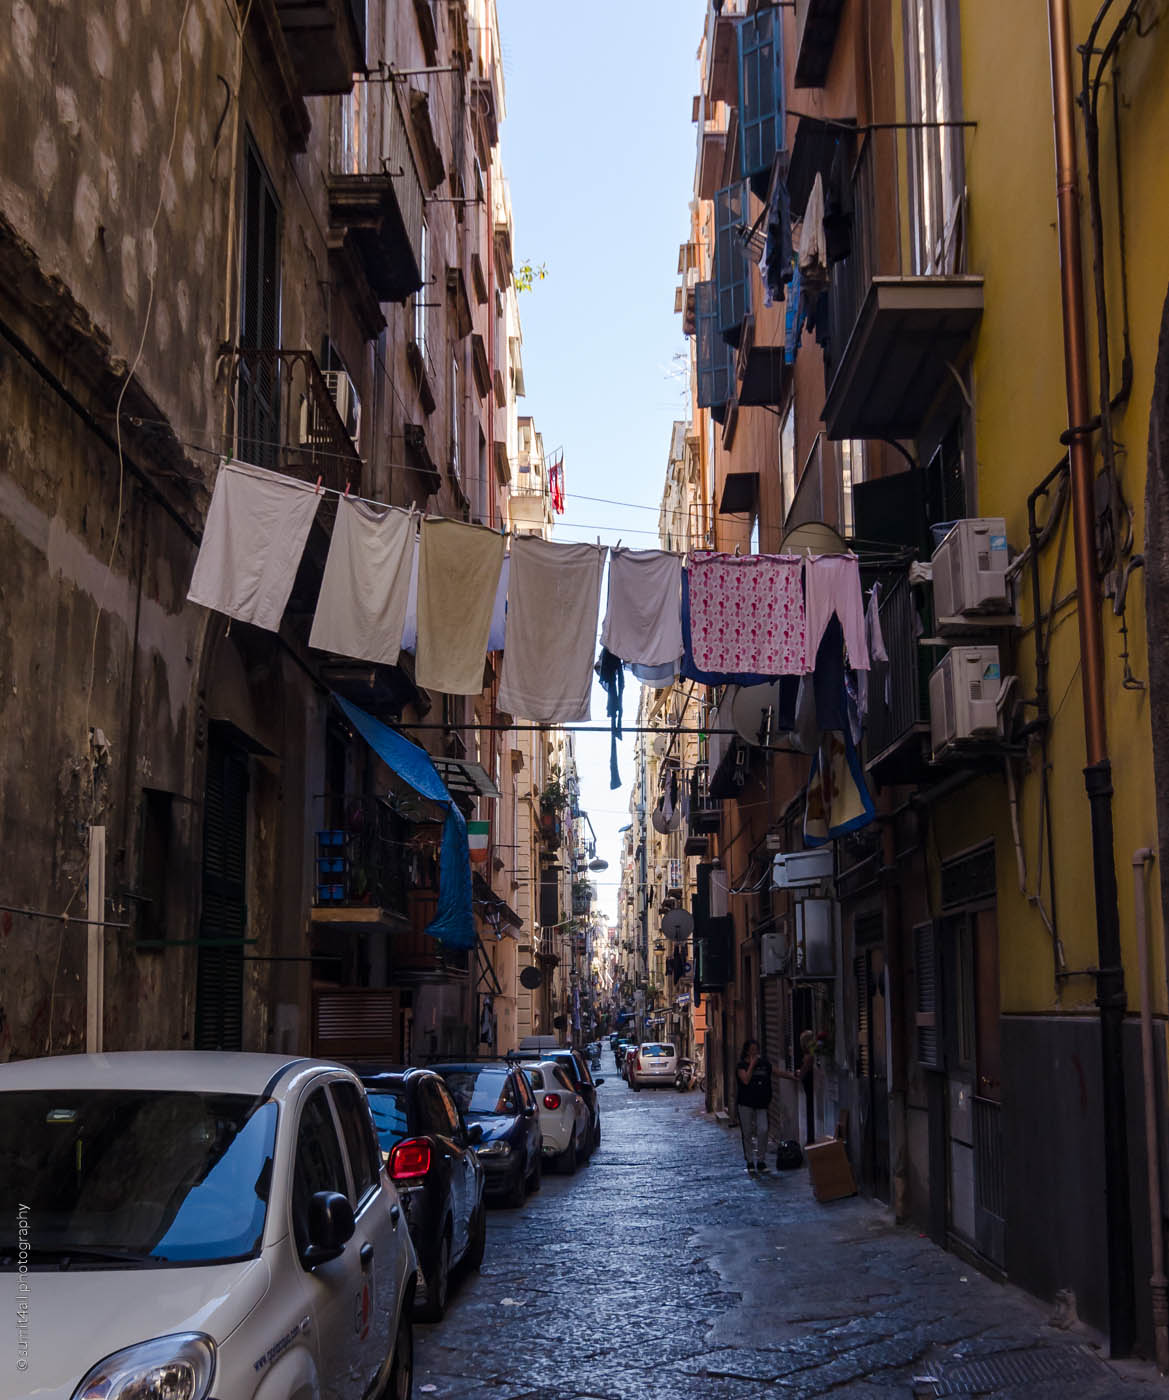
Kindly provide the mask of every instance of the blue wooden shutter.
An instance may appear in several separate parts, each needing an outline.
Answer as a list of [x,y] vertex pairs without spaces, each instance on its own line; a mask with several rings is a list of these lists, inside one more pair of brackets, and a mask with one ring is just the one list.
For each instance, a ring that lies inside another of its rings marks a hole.
[[720,190],[715,194],[715,240],[713,273],[717,292],[717,327],[720,334],[732,345],[737,345],[743,320],[749,309],[750,272],[747,250],[739,231],[749,222],[749,196],[746,184],[740,182]]
[[738,25],[740,167],[743,178],[761,181],[767,180],[776,152],[783,149],[785,143],[782,14],[779,8],[769,8],[744,19]]
[[720,409],[730,400],[733,384],[733,352],[717,330],[717,297],[714,281],[708,280],[695,284],[695,318],[697,377],[697,402],[699,408]]

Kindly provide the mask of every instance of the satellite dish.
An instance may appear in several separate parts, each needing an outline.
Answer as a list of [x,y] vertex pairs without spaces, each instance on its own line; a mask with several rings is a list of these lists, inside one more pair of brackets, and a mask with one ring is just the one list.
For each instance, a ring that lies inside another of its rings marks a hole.
[[738,733],[749,745],[760,746],[765,742],[768,723],[768,712],[777,713],[779,702],[779,682],[737,688],[731,704],[731,723]]
[[668,911],[663,917],[661,923],[661,930],[671,941],[680,942],[688,940],[693,930],[694,922],[690,913],[684,909],[676,908]]
[[527,966],[520,971],[519,980],[522,986],[529,990],[536,990],[542,985],[543,975],[539,969],[534,966]]
[[844,553],[846,549],[845,541],[835,529],[821,522],[809,522],[792,527],[781,540],[780,552],[784,554],[835,554]]
[[651,816],[651,822],[655,830],[661,834],[669,834],[679,829],[681,817],[679,807],[675,806],[668,819],[662,808],[655,808]]

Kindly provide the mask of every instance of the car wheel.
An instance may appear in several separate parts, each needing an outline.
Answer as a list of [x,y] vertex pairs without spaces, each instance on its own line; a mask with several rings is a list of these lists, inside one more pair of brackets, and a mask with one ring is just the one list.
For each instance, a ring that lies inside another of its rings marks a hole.
[[540,1155],[537,1155],[534,1160],[532,1168],[526,1180],[526,1187],[527,1191],[534,1193],[540,1190],[542,1183],[542,1160]]
[[480,1203],[472,1224],[467,1250],[464,1257],[464,1262],[468,1269],[476,1271],[481,1268],[485,1250],[487,1226],[485,1205]]
[[397,1336],[395,1340],[393,1361],[385,1386],[379,1395],[379,1400],[411,1400],[414,1363],[412,1326],[408,1311],[404,1307],[399,1324]]
[[450,1226],[444,1229],[430,1270],[425,1270],[426,1284],[426,1302],[417,1309],[417,1315],[420,1320],[431,1323],[440,1321],[445,1313],[449,1290],[451,1247]]
[[588,1164],[591,1154],[591,1138],[587,1135],[581,1140],[578,1150],[578,1163],[583,1166]]
[[636,1081],[636,1079],[631,1077],[630,1084],[634,1092],[641,1092],[642,1088],[641,1084]]
[[595,1126],[593,1137],[593,1151],[599,1149],[601,1142],[601,1126],[599,1120],[598,1120]]
[[577,1168],[578,1157],[577,1146],[577,1135],[574,1127],[570,1142],[564,1151],[555,1158],[558,1171],[564,1174],[570,1175],[574,1174]]

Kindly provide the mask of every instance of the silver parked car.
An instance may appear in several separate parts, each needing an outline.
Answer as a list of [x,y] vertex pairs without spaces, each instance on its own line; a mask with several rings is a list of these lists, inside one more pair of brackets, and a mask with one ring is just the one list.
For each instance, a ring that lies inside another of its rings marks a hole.
[[637,1092],[646,1084],[674,1085],[678,1059],[675,1046],[671,1043],[659,1042],[644,1042],[636,1049],[629,1073],[629,1082]]

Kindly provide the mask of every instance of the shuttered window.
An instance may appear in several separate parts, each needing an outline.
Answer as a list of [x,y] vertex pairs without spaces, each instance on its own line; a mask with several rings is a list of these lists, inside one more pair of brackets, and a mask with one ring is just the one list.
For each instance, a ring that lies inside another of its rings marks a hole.
[[763,196],[774,158],[785,142],[782,27],[782,11],[778,8],[768,8],[740,21],[738,28],[739,94],[739,133],[740,167],[743,178],[756,181],[756,194]]
[[717,301],[714,282],[710,280],[695,284],[696,353],[697,365],[697,407],[717,410],[725,407],[732,395],[734,372],[734,352],[717,331]]
[[857,1033],[856,1073],[858,1078],[867,1078],[871,1069],[871,992],[869,970],[869,958],[867,952],[853,957],[853,968],[856,987],[857,1009],[856,1021]]
[[209,732],[207,777],[204,805],[204,835],[202,881],[202,914],[196,974],[195,1049],[240,1050],[243,1044],[243,955],[247,916],[246,897],[246,849],[248,773],[246,756],[219,727],[212,725]]
[[746,184],[739,182],[719,190],[714,199],[715,225],[715,241],[713,267],[717,299],[717,330],[730,345],[738,345],[743,321],[750,307],[750,272],[747,251],[742,235],[743,228],[749,221],[749,196]]
[[937,932],[935,923],[927,922],[916,926],[913,931],[916,993],[915,1016],[915,1056],[923,1068],[939,1070],[944,1069],[940,1019],[941,1007],[941,992]]
[[[241,264],[240,346],[247,350],[277,351],[280,344],[280,259],[281,213],[275,192],[250,137],[245,144]],[[278,467],[281,445],[279,360],[273,355],[240,357],[237,414],[237,455],[244,460],[269,468]]]

